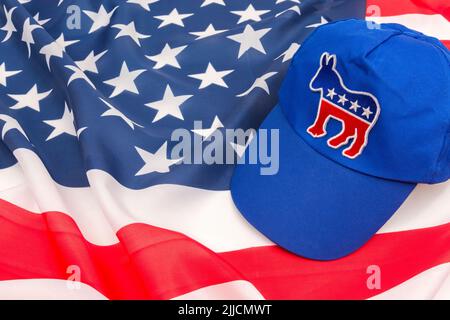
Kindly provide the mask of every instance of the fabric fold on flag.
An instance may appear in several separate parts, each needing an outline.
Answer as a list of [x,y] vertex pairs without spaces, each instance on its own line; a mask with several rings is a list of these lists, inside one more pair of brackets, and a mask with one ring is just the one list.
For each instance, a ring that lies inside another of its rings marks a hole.
[[[293,55],[307,36],[322,24],[340,19],[365,17],[366,4],[360,0],[250,1],[193,1],[59,0],[3,0],[0,10],[0,297],[10,298],[125,299],[365,299],[385,293],[387,297],[409,297],[407,292],[388,294],[402,283],[450,263],[450,225],[449,184],[418,187],[404,205],[367,246],[348,258],[334,262],[321,263],[297,257],[277,247],[247,223],[233,204],[228,190],[233,164],[182,164],[170,153],[177,143],[170,138],[174,129],[184,129],[199,140],[202,152],[213,142],[205,139],[209,132],[240,128],[256,128],[277,102],[277,92]],[[399,22],[421,25],[417,17],[403,14],[427,15],[423,20],[447,26],[448,11],[445,5],[431,5],[432,1],[399,1],[398,5],[386,0],[369,0],[367,5],[380,5],[382,18],[401,16]],[[376,263],[384,272],[381,290],[369,290],[366,285],[367,267]],[[240,148],[224,141],[222,150],[234,153]],[[441,40],[447,40],[446,31],[430,27]],[[432,277],[435,289],[443,277]],[[74,281],[81,281],[81,290],[73,289]],[[202,129],[195,128],[195,121],[202,121]]]

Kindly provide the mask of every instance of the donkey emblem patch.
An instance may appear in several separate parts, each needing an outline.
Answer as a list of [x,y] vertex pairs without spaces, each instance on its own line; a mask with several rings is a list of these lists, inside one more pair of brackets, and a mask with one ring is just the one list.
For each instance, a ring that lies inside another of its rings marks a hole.
[[370,93],[366,92],[351,90],[347,88],[340,74],[336,69],[337,61],[337,57],[328,53],[324,53],[321,57],[320,62],[320,67],[310,83],[310,89],[314,92],[320,92],[321,96],[315,121],[306,131],[315,138],[320,138],[327,134],[326,129],[328,121],[332,118],[342,123],[342,129],[340,133],[328,140],[328,146],[336,149],[348,144],[351,139],[351,143],[343,152],[343,156],[353,159],[359,156],[363,151],[368,142],[369,135],[371,130],[376,123],[380,113],[380,107],[377,98]]

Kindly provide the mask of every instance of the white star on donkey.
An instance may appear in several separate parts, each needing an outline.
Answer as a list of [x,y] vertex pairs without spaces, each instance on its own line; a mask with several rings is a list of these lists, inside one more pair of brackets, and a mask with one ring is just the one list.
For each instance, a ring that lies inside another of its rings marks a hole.
[[266,54],[265,50],[261,42],[261,38],[267,34],[272,28],[267,28],[256,30],[254,30],[252,26],[248,24],[242,33],[229,36],[227,38],[239,43],[240,45],[238,56],[239,59],[245,52],[252,48],[262,53]]
[[246,10],[240,11],[232,11],[230,12],[236,15],[239,15],[240,17],[239,21],[237,23],[239,24],[246,21],[253,21],[257,22],[261,21],[261,17],[260,16],[266,13],[270,12],[270,10],[256,10],[253,6],[251,3],[247,8]]
[[167,85],[164,94],[163,99],[158,101],[152,102],[145,104],[145,106],[149,107],[158,111],[153,120],[152,123],[156,122],[165,117],[169,115],[179,119],[184,120],[180,107],[187,100],[192,97],[192,95],[188,95],[174,96],[174,95],[169,85]]
[[165,143],[154,153],[149,152],[138,147],[135,148],[139,155],[145,163],[143,167],[134,175],[139,176],[144,175],[155,172],[160,173],[166,173],[170,171],[170,167],[175,164],[179,163],[183,159],[171,159],[167,158],[167,142],[163,142]]
[[249,89],[242,93],[236,96],[238,97],[242,97],[247,95],[251,92],[256,88],[260,88],[264,90],[266,93],[270,95],[269,86],[268,88],[267,80],[279,72],[269,72],[260,77],[257,78]]
[[212,124],[210,128],[202,129],[192,129],[191,131],[198,135],[202,136],[203,138],[203,140],[208,140],[208,139],[216,130],[224,127],[224,126],[218,117],[219,116],[215,116],[215,117]]
[[300,47],[300,45],[296,43],[292,43],[289,47],[288,49],[275,59],[276,60],[282,57],[283,57],[282,61],[283,63],[289,60],[291,60]]
[[28,107],[36,111],[40,112],[40,101],[47,97],[52,91],[52,89],[48,91],[39,93],[38,91],[36,83],[27,93],[23,94],[8,94],[9,97],[18,102],[14,105],[9,108],[14,110],[21,109]]
[[32,24],[30,18],[27,18],[24,22],[23,26],[23,30],[21,40],[26,43],[28,51],[28,58],[30,58],[31,54],[31,44],[35,44],[35,42],[32,34],[35,29],[42,28],[39,24]]
[[110,97],[111,98],[116,96],[120,94],[125,91],[128,91],[136,94],[140,94],[134,82],[139,75],[146,71],[145,69],[139,69],[131,71],[128,68],[126,62],[123,62],[119,76],[105,81],[103,82],[114,87],[114,89]]
[[198,37],[194,40],[198,40],[202,39],[215,35],[228,31],[228,29],[216,30],[212,24],[209,24],[207,28],[203,31],[194,32],[190,32],[190,34],[191,34]]
[[343,104],[341,105],[345,106],[346,102],[350,101],[346,98],[346,94],[342,94],[344,95],[338,95],[339,98],[338,103]]
[[134,130],[135,129],[135,125],[142,128],[142,126],[134,122],[124,115],[124,114],[103,98],[99,99],[108,106],[108,110],[101,114],[101,117],[108,117],[106,116],[118,117],[122,119],[128,126]]
[[6,70],[5,62],[3,62],[0,66],[0,85],[7,86],[7,78],[15,75],[23,71],[21,70]]
[[348,109],[355,111],[356,113],[361,106],[358,104],[358,100],[354,101],[351,101],[351,107]]
[[5,5],[3,5],[4,12],[5,14],[6,22],[4,26],[0,28],[0,30],[2,30],[6,32],[6,34],[2,42],[5,42],[11,37],[12,33],[17,31],[17,30],[14,25],[12,19],[12,14],[15,10],[18,7],[14,7],[9,10],[10,11],[7,10]]
[[4,121],[5,123],[3,126],[1,134],[2,139],[4,139],[6,134],[11,130],[17,129],[28,141],[29,139],[25,132],[21,126],[16,119],[10,116],[4,114],[0,114],[0,120]]
[[85,59],[77,61],[75,61],[75,63],[81,70],[86,71],[84,72],[89,71],[98,74],[98,71],[96,63],[103,55],[107,53],[108,49],[96,55],[92,50]]
[[366,107],[368,108],[363,108],[363,111],[362,116],[365,116],[368,120],[370,117],[373,113],[370,108],[371,107]]
[[52,139],[65,133],[66,134],[76,137],[77,133],[74,124],[74,119],[72,111],[68,107],[66,102],[64,112],[61,118],[52,120],[44,120],[43,122],[54,128],[45,141],[48,141]]
[[168,25],[173,24],[184,27],[183,19],[187,18],[193,15],[192,13],[184,14],[182,14],[178,13],[177,9],[175,7],[168,15],[164,15],[154,16],[154,18],[155,18],[162,21],[158,28],[161,28]]
[[151,56],[147,56],[145,57],[157,63],[153,66],[153,69],[159,69],[167,65],[173,66],[174,67],[180,69],[180,66],[176,58],[176,56],[182,52],[187,46],[182,46],[174,48],[172,48],[167,44],[166,44],[160,53],[156,55]]
[[201,80],[201,85],[200,83],[199,89],[202,89],[207,87],[213,84],[223,87],[228,88],[228,87],[223,78],[224,77],[233,72],[235,70],[229,70],[217,71],[211,63],[208,63],[208,65],[205,72],[203,73],[189,75],[189,77],[195,78],[196,79]]
[[90,34],[94,32],[103,27],[109,26],[111,18],[115,11],[118,7],[116,7],[109,12],[107,12],[103,5],[101,5],[98,12],[91,11],[87,10],[83,10],[83,11],[93,22],[93,23],[89,31],[89,35]]
[[73,44],[78,42],[80,40],[67,41],[64,39],[64,35],[62,32],[61,35],[54,41],[42,47],[39,53],[45,55],[46,61],[48,67],[50,71],[50,60],[52,56],[62,58],[66,47]]
[[140,33],[136,30],[134,21],[133,21],[128,24],[118,24],[112,25],[112,28],[116,28],[120,30],[118,34],[116,35],[115,39],[119,39],[118,38],[127,36],[131,38],[139,47],[141,46],[140,41],[140,39],[145,39],[150,37],[150,35],[145,35]]
[[201,6],[202,7],[209,6],[207,5],[213,4],[217,4],[225,6],[224,0],[204,0],[204,1]]
[[152,4],[157,2],[160,0],[128,0],[127,3],[136,4],[142,7],[144,10],[149,11],[150,11],[150,4]]
[[333,97],[337,95],[337,93],[335,93],[335,88],[331,88],[333,89],[327,89],[328,92],[326,96],[327,97],[331,98],[332,101],[335,98]]

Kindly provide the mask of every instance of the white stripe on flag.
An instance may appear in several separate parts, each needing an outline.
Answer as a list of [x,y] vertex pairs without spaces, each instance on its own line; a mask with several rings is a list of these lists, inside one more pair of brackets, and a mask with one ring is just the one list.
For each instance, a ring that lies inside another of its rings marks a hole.
[[12,280],[0,281],[0,300],[105,300],[107,298],[99,292],[90,286],[82,283],[57,279],[28,279],[24,280]]
[[409,28],[423,33],[429,36],[435,37],[441,40],[450,40],[450,22],[446,18],[439,14],[432,15],[416,14],[404,14],[406,15],[391,16],[387,16],[375,17],[371,16],[366,18],[367,20],[372,21],[379,23],[398,23],[403,25]]
[[[91,187],[87,188],[70,188],[61,186],[53,181],[38,156],[28,149],[18,149],[13,152],[21,165],[0,171],[0,182],[6,177],[14,176],[18,179],[9,181],[10,187],[0,192],[0,198],[35,213],[54,211],[66,213],[73,218],[88,241],[98,245],[110,245],[118,242],[115,232],[129,224],[139,222],[183,233],[216,252],[223,252],[273,244],[252,227],[241,215],[234,205],[229,191],[212,191],[177,185],[159,185],[137,190],[127,188],[120,184],[106,172],[99,170],[89,170],[88,175]],[[380,232],[394,232],[435,226],[450,223],[450,182],[437,185],[422,185],[416,188],[404,204]],[[11,174],[10,169],[16,172]]]
[[[384,292],[369,299],[372,300],[429,300],[433,299],[440,300],[450,300],[450,263],[445,263],[429,269]],[[382,284],[382,271],[381,269],[381,286]]]
[[420,184],[416,187],[408,198],[391,218],[377,233],[385,233],[410,230],[442,225],[450,222],[450,191],[450,181],[443,183],[431,185]]
[[236,280],[238,281],[233,281],[210,286],[204,287],[190,292],[172,299],[173,300],[242,300],[264,300],[264,298],[261,294],[250,282],[242,280]]

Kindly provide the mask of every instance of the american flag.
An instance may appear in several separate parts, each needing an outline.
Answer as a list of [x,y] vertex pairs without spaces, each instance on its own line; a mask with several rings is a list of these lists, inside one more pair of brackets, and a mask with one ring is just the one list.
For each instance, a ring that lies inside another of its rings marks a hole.
[[[256,128],[277,101],[277,92],[291,59],[304,40],[316,27],[337,19],[364,18],[376,22],[397,22],[440,39],[450,48],[450,6],[446,0],[255,0],[1,0],[0,19],[0,298],[77,299],[435,299],[450,297],[450,184],[419,185],[398,211],[368,244],[350,256],[331,262],[312,261],[291,254],[272,243],[248,224],[234,206],[228,188],[234,165],[214,164],[188,164],[170,156],[174,143],[170,138],[174,129],[183,128],[205,139],[212,131],[239,128]],[[380,269],[381,281],[375,288],[368,283],[374,267]],[[223,147],[240,152],[240,145],[228,144]],[[195,121],[202,121],[203,129],[195,128]],[[201,145],[207,149],[209,142],[206,138]]]

